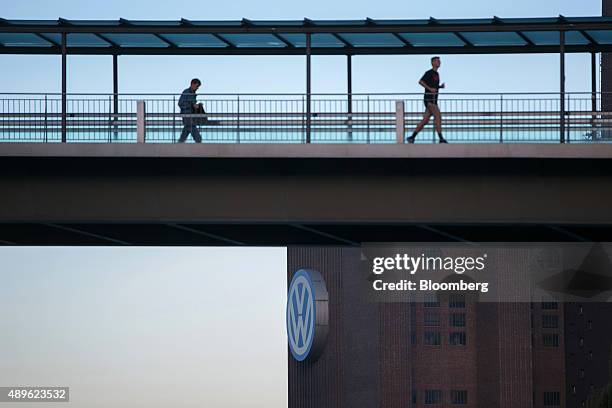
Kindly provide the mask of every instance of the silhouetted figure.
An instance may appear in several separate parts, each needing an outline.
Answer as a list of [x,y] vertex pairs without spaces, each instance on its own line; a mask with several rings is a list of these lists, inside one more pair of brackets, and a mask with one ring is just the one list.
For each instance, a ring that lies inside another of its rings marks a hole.
[[[203,111],[203,107],[201,103],[197,103],[196,98],[196,92],[201,85],[201,81],[197,78],[191,79],[190,87],[184,90],[181,95],[178,102],[181,114],[194,114]],[[201,143],[202,138],[197,127],[197,122],[194,118],[188,117],[183,117],[182,120],[184,125],[178,142],[181,143],[185,142],[186,138],[190,133],[196,143]]]
[[422,120],[418,125],[411,136],[407,138],[407,143],[414,143],[416,136],[424,127],[428,123],[431,116],[434,115],[434,126],[439,138],[439,143],[447,143],[447,141],[443,138],[441,128],[441,114],[437,103],[439,90],[445,88],[445,83],[440,84],[440,80],[438,70],[441,64],[440,58],[436,56],[431,58],[432,69],[426,72],[419,81],[419,84],[425,88],[424,99],[424,104],[426,109]]

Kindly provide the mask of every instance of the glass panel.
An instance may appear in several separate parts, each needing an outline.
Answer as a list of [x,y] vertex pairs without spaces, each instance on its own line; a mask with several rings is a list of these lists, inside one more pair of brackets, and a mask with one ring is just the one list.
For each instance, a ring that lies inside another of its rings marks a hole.
[[281,40],[270,34],[221,34],[220,36],[236,46],[240,48],[251,48],[255,47],[262,48],[281,48],[286,46]]
[[[560,45],[559,31],[524,31],[523,34],[532,41],[535,45]],[[567,31],[566,34],[565,41],[567,45],[582,45],[589,44],[589,42],[580,32],[576,31]]]
[[39,25],[52,26],[56,26],[60,23],[59,22],[58,20],[6,20],[9,24],[20,25]]
[[73,25],[82,26],[88,25],[97,26],[117,26],[121,23],[117,20],[68,20],[69,24]]
[[606,45],[612,44],[612,30],[588,30],[587,33],[589,35],[599,44]]
[[513,32],[465,32],[461,34],[475,46],[515,46],[526,45],[526,41],[520,37],[517,33]]
[[592,22],[596,23],[603,22],[612,22],[612,17],[605,17],[599,16],[597,17],[566,17],[567,21],[572,23],[577,22]]
[[366,21],[364,20],[315,20],[317,21],[312,21],[312,24],[319,26],[331,26],[335,25],[340,26],[362,26],[366,25]]
[[[67,36],[67,47],[108,47],[112,45],[99,37],[98,37],[93,34],[87,33],[69,33]],[[57,44],[61,44],[61,33],[44,33],[42,35]]]
[[376,19],[378,20],[373,20],[376,25],[427,25],[429,22],[429,20],[422,20],[424,19],[416,20],[380,20]]
[[113,33],[102,33],[103,37],[107,38],[111,41],[123,47],[160,47],[158,48],[168,47],[168,44],[164,42],[160,39],[151,34]]
[[161,34],[161,36],[176,45],[180,48],[187,47],[212,47],[219,48],[228,47],[225,43],[211,34]]
[[258,21],[251,21],[252,26],[300,26],[304,25],[302,20],[281,21],[265,20],[262,20]]
[[[311,39],[311,43],[312,47],[326,48],[343,47],[345,44],[331,34],[323,33],[319,33],[317,34],[312,34]],[[306,46],[306,38],[305,34],[283,34],[279,35],[296,47],[303,48]]]
[[340,33],[339,35],[345,40],[355,47],[401,47],[405,45],[403,42],[392,34],[388,33]]
[[243,25],[241,21],[195,21],[189,20],[189,23],[196,26],[229,26],[234,27]]
[[465,44],[462,40],[452,33],[400,33],[399,35],[406,40],[412,45],[416,47],[430,47],[434,46],[447,47],[451,47],[464,46]]
[[436,21],[439,24],[448,24],[459,25],[463,24],[476,25],[486,25],[491,24],[493,23],[493,19],[441,19]]
[[507,24],[522,24],[543,23],[554,23],[558,22],[556,17],[550,18],[540,18],[536,17],[534,18],[500,18],[500,22]]
[[175,21],[177,20],[171,21],[141,21],[127,20],[129,24],[137,26],[179,26],[181,25],[181,21]]
[[30,33],[0,33],[0,44],[9,47],[49,47],[53,45],[50,42],[40,37]]

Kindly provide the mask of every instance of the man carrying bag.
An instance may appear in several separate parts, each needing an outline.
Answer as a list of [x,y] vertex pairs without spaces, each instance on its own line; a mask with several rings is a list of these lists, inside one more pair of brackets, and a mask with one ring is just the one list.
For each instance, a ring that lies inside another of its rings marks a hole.
[[[178,104],[181,114],[205,114],[202,104],[196,102],[196,91],[201,85],[201,81],[197,78],[191,79],[190,87],[183,91],[179,99]],[[178,142],[183,144],[190,133],[196,143],[202,143],[202,138],[196,125],[201,125],[206,123],[206,116],[200,117],[183,117],[182,120],[184,125]]]

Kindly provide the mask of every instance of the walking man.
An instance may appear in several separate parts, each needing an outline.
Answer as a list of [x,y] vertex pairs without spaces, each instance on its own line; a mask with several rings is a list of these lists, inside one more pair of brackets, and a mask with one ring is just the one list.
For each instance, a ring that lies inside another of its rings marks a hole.
[[422,77],[418,83],[425,88],[424,98],[425,112],[422,120],[418,125],[411,136],[407,138],[407,143],[414,143],[416,136],[424,127],[428,123],[431,116],[434,115],[434,122],[435,130],[439,138],[439,143],[447,143],[447,141],[443,138],[441,128],[441,114],[437,103],[439,90],[445,88],[445,83],[440,84],[440,80],[438,70],[441,64],[439,57],[436,56],[431,58],[432,69],[427,71]]
[[[201,81],[197,78],[191,79],[190,87],[183,91],[179,99],[178,104],[181,114],[193,114],[202,107],[202,104],[196,102],[196,92],[201,85]],[[185,142],[187,137],[190,133],[196,143],[201,143],[202,139],[194,118],[188,117],[183,117],[182,120],[184,125],[178,142],[181,143]]]

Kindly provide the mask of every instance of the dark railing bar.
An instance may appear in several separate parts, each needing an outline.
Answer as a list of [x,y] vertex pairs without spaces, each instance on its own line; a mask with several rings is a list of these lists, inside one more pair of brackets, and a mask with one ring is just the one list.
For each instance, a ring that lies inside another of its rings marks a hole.
[[[490,96],[511,95],[529,95],[538,96],[543,95],[558,96],[560,92],[467,92],[463,93],[453,92],[446,92],[442,95],[457,96]],[[239,95],[242,96],[293,96],[300,97],[306,95],[303,93],[205,93],[197,96],[225,96],[234,98]],[[409,96],[422,97],[423,92],[405,93],[365,93],[351,93],[355,96]],[[62,96],[60,92],[37,93],[29,92],[0,92],[0,96],[5,95],[16,95],[21,96],[31,95],[44,97],[45,95],[50,96]],[[120,93],[119,96],[180,96],[180,93]],[[105,96],[112,95],[112,93],[84,93],[67,93],[68,96]],[[346,97],[347,93],[311,93],[312,96],[331,96]],[[566,95],[582,95],[589,96],[593,93],[587,90],[583,92],[565,92]],[[597,94],[608,95],[612,95],[612,92],[604,92],[598,91]]]

